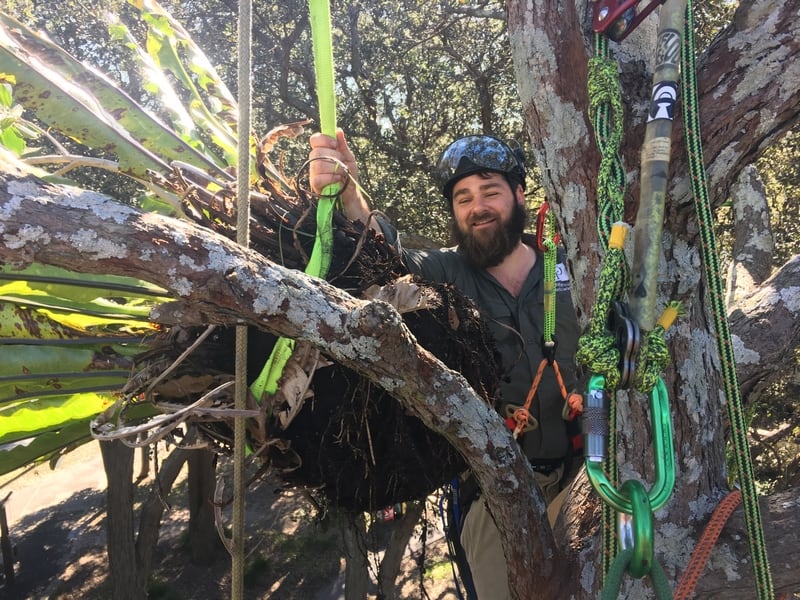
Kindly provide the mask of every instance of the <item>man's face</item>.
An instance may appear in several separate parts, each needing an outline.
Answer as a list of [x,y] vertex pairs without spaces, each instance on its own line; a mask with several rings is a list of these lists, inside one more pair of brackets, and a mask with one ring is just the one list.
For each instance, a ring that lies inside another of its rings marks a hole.
[[453,217],[453,236],[466,260],[477,268],[486,268],[498,265],[518,244],[525,225],[525,213],[522,206],[523,198],[521,190],[512,191],[506,178],[498,173],[489,172],[470,175],[459,180],[454,186],[452,195]]

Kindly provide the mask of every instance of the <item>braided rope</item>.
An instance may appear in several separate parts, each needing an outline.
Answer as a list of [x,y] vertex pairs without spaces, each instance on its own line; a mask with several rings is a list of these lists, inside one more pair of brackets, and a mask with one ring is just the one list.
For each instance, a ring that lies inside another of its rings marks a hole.
[[639,353],[638,367],[634,370],[633,387],[644,394],[648,394],[652,391],[661,375],[665,370],[671,359],[666,345],[665,334],[676,318],[684,313],[683,307],[680,302],[670,302],[662,314],[654,328],[643,337]]
[[[252,59],[251,49],[252,29],[252,0],[238,0],[238,68],[237,72],[238,94],[237,173],[237,243],[244,247],[249,247],[250,191],[250,177],[251,161],[250,148],[252,89],[250,78]],[[230,597],[234,600],[239,600],[244,597],[245,531],[245,503],[246,477],[245,468],[246,446],[246,418],[238,415],[234,420],[234,477],[231,551],[231,590]],[[247,407],[248,386],[247,381],[247,327],[239,325],[235,331],[235,408],[241,411]]]
[[[626,182],[620,151],[623,130],[622,103],[616,63],[609,58],[608,38],[601,34],[595,34],[595,55],[589,62],[588,87],[591,117],[597,145],[601,155],[601,162],[598,174],[597,203],[597,231],[604,248],[608,248],[602,270],[615,273],[601,273],[598,292],[588,335],[580,338],[576,362],[586,366],[590,363],[606,376],[608,389],[615,389],[610,382],[619,380],[618,365],[619,353],[608,336],[604,336],[606,317],[613,298],[621,296],[629,279],[629,270],[623,252],[609,248],[614,223],[622,222],[624,215],[624,197]],[[602,567],[604,581],[618,552],[618,541],[616,533],[616,513],[605,501],[601,506],[603,529]],[[616,457],[616,406],[613,392],[609,402],[609,421],[608,446],[610,450],[604,462],[604,469],[612,486],[618,486],[618,467]]]
[[[623,578],[626,571],[633,558],[634,553],[634,549],[626,549],[619,553],[611,564],[601,596],[601,600],[614,600],[619,597]],[[669,582],[665,573],[659,562],[654,558],[650,573],[651,581],[657,600],[672,600],[672,595],[671,588]]]
[[[713,213],[709,197],[701,140],[696,79],[695,53],[692,35],[685,35],[682,48],[683,92],[685,100],[686,135],[691,175],[690,179],[700,231],[704,270],[708,297],[715,329],[725,392],[728,400],[726,404],[735,451],[736,466],[741,486],[750,548],[759,600],[774,598],[773,587],[763,530],[753,468],[746,433],[747,429],[735,366],[735,360],[727,315],[723,286],[718,262]],[[688,33],[694,30],[691,3],[687,3],[685,27]]]
[[545,344],[550,344],[554,342],[556,316],[555,291],[556,265],[556,258],[557,248],[555,243],[552,238],[542,241],[545,247],[544,260],[544,274],[543,283],[544,293],[543,297],[544,301],[544,313],[543,336]]
[[620,154],[620,149],[623,132],[623,120],[622,97],[618,78],[616,61],[609,59],[607,39],[602,35],[595,35],[595,56],[590,59],[588,77],[589,107],[597,144],[601,154],[601,160],[598,173],[597,201],[598,209],[597,226],[599,235],[604,247],[608,246],[610,233],[613,223],[622,221],[624,214],[624,196],[626,185],[625,173]]
[[742,496],[740,491],[736,490],[727,495],[717,507],[693,550],[690,560],[674,594],[674,600],[689,600],[694,592],[697,582],[702,574],[717,540],[729,518],[741,502]]
[[608,249],[602,265],[598,283],[598,289],[588,330],[579,340],[576,356],[576,362],[596,374],[602,375],[606,382],[606,389],[615,390],[620,382],[619,361],[620,356],[614,335],[607,330],[606,321],[613,301],[624,296],[629,282],[629,270],[624,252],[624,242],[628,229],[626,223],[615,223],[611,232]]

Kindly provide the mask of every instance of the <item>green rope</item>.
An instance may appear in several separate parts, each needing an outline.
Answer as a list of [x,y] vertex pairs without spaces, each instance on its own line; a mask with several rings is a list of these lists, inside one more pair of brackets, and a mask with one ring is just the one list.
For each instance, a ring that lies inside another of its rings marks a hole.
[[589,60],[588,86],[589,98],[589,108],[601,160],[598,173],[597,202],[598,209],[597,225],[599,235],[604,247],[608,247],[608,239],[613,223],[622,221],[624,216],[624,197],[626,186],[626,177],[620,154],[620,149],[623,132],[623,117],[622,98],[617,71],[617,63],[609,58],[607,37],[599,34],[595,36],[595,56]]
[[[328,0],[309,0],[309,5],[318,100],[321,132],[332,137],[336,136],[336,113],[330,8]],[[339,194],[340,185],[332,184],[324,189],[318,203],[316,214],[316,230],[315,241],[305,272],[310,275],[324,279],[327,275],[332,260],[333,238],[332,220],[334,209],[334,198]],[[286,364],[294,351],[295,341],[288,338],[279,338],[261,372],[250,386],[251,391],[259,403],[265,395],[275,394]]]
[[[554,343],[556,315],[555,288],[556,271],[557,247],[552,235],[549,235],[541,242],[545,249],[544,256],[544,272],[543,283],[544,315],[543,338],[545,343]],[[547,219],[551,230],[553,218],[550,213]]]
[[[607,317],[611,309],[612,302],[624,297],[629,279],[629,270],[623,248],[608,247],[598,279],[598,288],[587,333],[580,337],[575,358],[577,363],[589,371],[604,376],[606,383],[606,389],[612,391],[617,389],[620,380],[619,363],[620,356],[617,347],[615,337],[607,328]],[[617,227],[628,227],[623,224],[618,224]]]
[[691,33],[694,27],[690,1],[687,6],[685,26],[687,33],[682,49],[683,93],[686,106],[685,110],[687,147],[689,155],[691,185],[700,231],[703,261],[708,297],[715,329],[725,392],[728,400],[726,404],[735,451],[736,465],[742,490],[743,503],[757,591],[759,600],[773,599],[774,594],[750,452],[746,434],[747,430],[735,366],[735,360],[728,321],[723,287],[717,255],[717,248],[713,225],[714,217],[709,196],[701,140],[696,79],[695,52]]
[[[637,367],[634,372],[633,383],[634,388],[644,394],[649,394],[652,390],[670,362],[671,358],[668,351],[665,338],[666,327],[658,322],[653,329],[643,336],[638,356]],[[684,315],[683,304],[674,300],[667,305],[672,308],[677,315]]]
[[[619,596],[623,578],[633,557],[634,553],[634,549],[626,549],[619,553],[611,564],[607,574],[601,596],[601,600],[616,600]],[[651,582],[658,600],[671,600],[673,596],[669,582],[665,573],[659,562],[654,558],[650,573]]]
[[[609,58],[608,40],[605,35],[595,34],[595,55],[589,62],[588,89],[591,114],[596,143],[602,157],[598,173],[597,202],[597,231],[604,248],[608,248],[610,235],[613,225],[623,220],[626,180],[620,152],[623,130],[623,109],[616,62]],[[613,337],[606,332],[606,320],[612,300],[622,297],[627,287],[629,271],[623,251],[608,249],[605,257],[599,280],[599,287],[588,334],[580,339],[576,361],[594,372],[603,374],[610,390],[608,446],[610,450],[604,462],[604,468],[612,485],[617,486],[619,482],[616,455],[616,407],[614,391],[620,377],[618,370],[619,354]],[[616,512],[604,501],[601,505],[603,529],[602,567],[604,580],[618,551],[618,540],[616,534]]]

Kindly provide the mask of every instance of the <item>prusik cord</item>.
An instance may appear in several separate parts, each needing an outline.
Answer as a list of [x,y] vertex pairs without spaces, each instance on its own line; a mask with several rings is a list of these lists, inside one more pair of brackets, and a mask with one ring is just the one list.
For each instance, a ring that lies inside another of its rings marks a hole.
[[[625,263],[624,252],[608,251],[613,224],[622,221],[624,213],[625,174],[620,154],[622,134],[622,103],[616,63],[609,58],[608,41],[605,35],[595,34],[595,56],[590,60],[588,85],[590,109],[596,141],[601,154],[601,161],[598,174],[597,203],[597,226],[599,237],[607,251],[602,269],[613,269],[611,255]],[[590,326],[592,348],[584,351],[595,360],[603,357],[609,368],[604,370],[609,373],[617,373],[618,353],[614,355],[613,340],[604,335],[606,314],[612,300],[620,294],[620,280],[610,273],[606,285],[601,272],[598,300],[603,297],[606,308],[598,311],[597,301],[593,311]],[[602,570],[604,585],[614,558],[618,552],[618,541],[616,533],[616,511],[603,501],[601,505],[603,532]],[[616,406],[613,391],[609,396],[609,410],[608,451],[604,464],[604,468],[612,485],[618,486],[618,467],[616,457]],[[590,362],[589,356],[583,357],[575,356],[579,365]],[[609,389],[613,390],[613,380],[606,379]]]

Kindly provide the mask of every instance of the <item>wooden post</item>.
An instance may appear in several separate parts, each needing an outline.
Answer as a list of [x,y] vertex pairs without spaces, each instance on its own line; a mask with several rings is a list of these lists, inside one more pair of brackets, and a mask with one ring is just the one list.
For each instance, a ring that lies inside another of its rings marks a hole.
[[9,534],[5,505],[12,492],[9,492],[4,499],[0,500],[0,545],[2,548],[2,556],[5,581],[6,586],[11,585],[14,581],[14,563],[13,550]]

